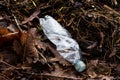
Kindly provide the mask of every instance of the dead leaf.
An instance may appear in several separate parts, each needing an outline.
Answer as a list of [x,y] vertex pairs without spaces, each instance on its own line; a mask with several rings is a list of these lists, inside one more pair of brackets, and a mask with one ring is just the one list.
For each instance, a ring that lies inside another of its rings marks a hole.
[[33,63],[39,61],[39,57],[38,52],[35,46],[35,41],[32,35],[32,33],[31,35],[28,31],[28,33],[24,31],[20,31],[22,32],[19,32],[19,40],[17,41],[18,40],[14,40],[13,47],[14,50],[18,55],[23,56],[24,59],[27,59],[28,63]]
[[13,48],[15,52],[19,55],[22,55],[20,54],[24,51],[23,48],[24,48],[20,43],[19,41],[15,40],[14,40],[13,44]]
[[21,57],[25,57],[24,54],[24,50],[26,49],[24,49],[26,44],[27,38],[27,32],[25,31],[20,31],[19,34],[19,39],[18,40],[14,40],[13,43],[13,50]]
[[0,36],[5,35],[11,32],[6,28],[0,27]]
[[7,28],[1,28],[0,26],[0,47],[1,47],[6,44],[8,43],[6,42],[11,42],[15,39],[18,39],[19,35],[18,36],[18,32],[11,33]]
[[26,58],[29,63],[35,63],[40,60],[39,59],[38,51],[35,47],[35,41],[32,35],[30,34],[28,34],[27,39],[25,46],[25,52]]
[[29,32],[31,34],[32,34],[33,37],[35,41],[35,46],[37,46],[37,48],[42,49],[43,49],[45,52],[46,48],[43,42],[40,41],[41,37],[40,39],[41,35],[40,36],[38,32],[37,34],[37,28],[31,28]]
[[90,66],[87,70],[87,74],[88,74],[91,79],[92,77],[92,79],[97,77],[98,76],[95,72],[94,70],[94,66]]
[[26,43],[27,37],[27,32],[25,31],[20,32],[22,31],[19,32],[20,38],[20,42],[23,47]]

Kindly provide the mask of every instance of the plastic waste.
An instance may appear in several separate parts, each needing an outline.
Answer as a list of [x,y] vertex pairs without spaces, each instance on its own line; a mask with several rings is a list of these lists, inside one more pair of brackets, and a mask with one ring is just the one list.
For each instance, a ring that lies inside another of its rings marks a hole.
[[83,62],[81,58],[82,58],[81,53],[81,51],[77,42],[73,39],[72,38],[69,32],[64,28],[52,17],[48,15],[47,15],[43,18],[41,18],[39,19],[41,27],[42,27],[44,33],[51,42],[55,45],[56,45],[57,49],[57,50],[62,57],[67,60],[74,65],[75,69],[79,72],[83,72],[81,71],[85,70],[86,66],[84,62]]

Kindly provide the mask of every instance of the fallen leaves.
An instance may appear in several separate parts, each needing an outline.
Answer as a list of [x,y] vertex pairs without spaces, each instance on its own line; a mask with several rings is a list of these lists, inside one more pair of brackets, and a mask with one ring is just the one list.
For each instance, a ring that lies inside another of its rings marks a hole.
[[33,62],[35,63],[40,60],[39,59],[38,51],[35,46],[35,42],[34,39],[31,34],[28,34],[25,46],[24,54],[26,55],[26,60],[27,58],[28,63],[32,63]]
[[[89,75],[90,78],[92,78],[92,79],[102,79],[105,78],[105,76],[110,75],[111,74],[111,68],[110,67],[108,67],[108,65],[105,62],[99,62],[98,58],[97,60],[91,60],[91,61],[89,61],[90,63],[88,64],[87,74]],[[107,77],[106,78],[107,78]]]
[[[29,63],[33,63],[35,60],[35,62],[39,60],[39,57],[37,49],[35,47],[35,42],[33,37],[31,33],[27,33],[26,31],[20,31],[16,32],[18,31],[12,32],[11,32],[6,28],[0,28],[0,33],[1,35],[0,40],[1,38],[0,46],[3,47],[3,45],[4,45],[9,42],[11,42],[11,45],[13,42],[13,48],[14,50],[17,54],[18,55],[22,58],[23,57],[25,57]],[[39,47],[40,49],[40,46]]]
[[18,38],[18,32],[11,32],[6,28],[0,28],[0,47],[1,47],[6,44],[12,41],[13,41],[13,40]]
[[20,32],[20,40],[18,41],[14,40],[14,41],[13,45],[15,46],[13,46],[16,53],[26,59],[27,59],[28,63],[34,63],[32,62],[36,63],[38,60],[39,62],[39,57],[37,49],[35,47],[35,41],[32,35],[32,34],[24,32]]
[[[46,1],[42,0],[41,1],[37,0],[30,0],[32,1],[25,0],[13,1],[9,1],[3,0],[5,1],[0,1],[0,42],[0,80],[14,80],[27,79],[31,80],[36,79],[56,80],[61,79],[59,80],[67,79],[78,80],[89,79],[87,80],[99,79],[103,80],[104,79],[108,80],[115,79],[119,79],[120,69],[119,61],[120,57],[118,56],[120,56],[119,51],[120,53],[119,24],[119,9],[117,5],[114,10],[111,5],[111,7],[106,4],[109,4],[108,0],[104,1],[97,0],[97,2],[92,0],[74,1],[72,0],[64,2],[64,0],[56,0],[54,1],[50,0]],[[47,14],[53,16],[69,30],[73,36],[79,43],[82,51],[84,51],[83,58],[83,59],[87,64],[87,70],[81,73],[77,73],[70,63],[65,60],[60,56],[56,50],[55,46],[52,45],[50,41],[43,38],[43,34],[38,22],[38,16],[42,17],[43,16]],[[15,21],[13,17],[10,13],[12,13],[9,11],[12,11],[16,17],[17,21],[21,28],[21,31],[19,31],[16,25]],[[100,1],[101,3],[98,2]],[[118,3],[119,5],[119,0]]]

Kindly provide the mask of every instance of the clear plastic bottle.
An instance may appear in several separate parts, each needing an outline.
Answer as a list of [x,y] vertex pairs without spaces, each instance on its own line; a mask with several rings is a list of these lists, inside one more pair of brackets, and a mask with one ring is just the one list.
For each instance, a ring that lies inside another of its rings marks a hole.
[[41,27],[42,27],[44,33],[51,42],[55,45],[56,45],[57,49],[57,50],[62,57],[67,60],[74,65],[75,69],[79,72],[83,72],[81,71],[85,70],[86,66],[84,62],[82,61],[81,56],[81,51],[77,42],[73,39],[72,38],[69,32],[64,28],[52,17],[48,15],[47,15],[43,18],[41,18],[39,19]]

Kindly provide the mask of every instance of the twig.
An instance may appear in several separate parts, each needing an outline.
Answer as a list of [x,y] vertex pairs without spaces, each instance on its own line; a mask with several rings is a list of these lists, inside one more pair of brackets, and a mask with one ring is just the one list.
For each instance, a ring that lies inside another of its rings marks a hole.
[[0,62],[5,64],[16,69],[17,69],[15,66],[11,65],[6,62],[2,60]]
[[110,11],[111,11],[116,14],[120,16],[120,13],[118,12],[106,5],[103,6],[103,7],[109,10]]
[[36,7],[36,5],[34,1],[32,0],[31,0],[34,6]]
[[[55,78],[60,78],[58,79],[62,78],[61,80],[64,79],[69,80],[67,79],[72,80],[84,80],[81,78],[76,78],[72,77],[68,76],[70,77],[64,76],[59,76],[48,74],[42,74],[40,75],[45,77],[49,78],[47,77]],[[57,80],[57,79],[56,79],[56,80]]]
[[[48,62],[46,58],[39,52],[38,52],[45,61]],[[53,69],[49,63],[46,64],[50,67],[51,71]]]
[[22,29],[21,29],[16,17],[14,14],[12,14],[14,18],[18,28],[22,33]]
[[17,32],[13,32],[15,33],[11,33],[0,36],[1,37],[6,37],[11,35],[15,35],[19,33]]
[[120,56],[116,55],[117,58],[120,59]]
[[1,73],[0,72],[0,76],[5,80],[12,80],[10,78],[5,75]]
[[[52,66],[51,68],[50,64],[47,63],[49,61],[39,52],[38,52],[39,54],[43,59],[52,70]],[[40,51],[40,49],[36,46],[35,46],[37,50]]]

